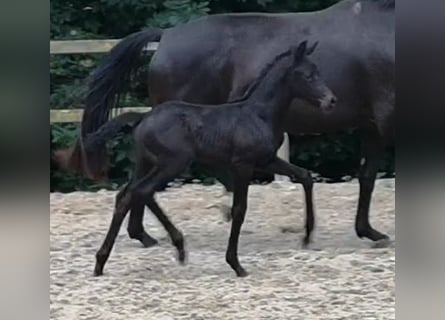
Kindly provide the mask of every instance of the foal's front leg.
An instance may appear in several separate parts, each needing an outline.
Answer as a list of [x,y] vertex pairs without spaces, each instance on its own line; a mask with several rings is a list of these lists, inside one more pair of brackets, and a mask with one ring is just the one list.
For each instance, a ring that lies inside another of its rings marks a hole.
[[253,167],[243,166],[235,169],[234,190],[232,212],[232,225],[226,256],[226,261],[236,273],[238,277],[246,277],[248,274],[240,264],[238,258],[238,244],[240,231],[245,218],[245,214],[247,209],[247,200],[249,183],[251,179],[253,171]]
[[224,221],[228,222],[232,219],[231,212],[231,207],[229,203],[232,196],[233,190],[233,179],[230,172],[227,170],[217,168],[219,169],[213,169],[212,171],[215,175],[216,180],[222,184],[224,188],[223,193],[217,202],[210,205],[206,208],[217,207],[221,211]]
[[305,192],[306,210],[306,226],[305,224],[306,234],[303,240],[303,244],[306,246],[310,241],[311,234],[314,228],[314,220],[313,197],[313,180],[311,175],[309,171],[303,168],[296,166],[281,159],[275,156],[274,160],[267,165],[263,167],[259,167],[255,169],[275,174],[288,176],[293,180],[298,182],[302,184]]

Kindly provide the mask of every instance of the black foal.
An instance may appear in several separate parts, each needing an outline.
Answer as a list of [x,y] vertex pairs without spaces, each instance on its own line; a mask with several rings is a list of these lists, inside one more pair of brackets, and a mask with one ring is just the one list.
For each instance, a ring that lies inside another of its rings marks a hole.
[[[158,205],[154,196],[157,187],[171,181],[193,162],[230,169],[233,175],[234,182],[231,231],[225,259],[239,277],[246,276],[247,273],[238,261],[238,241],[241,227],[245,218],[249,184],[254,170],[288,176],[304,185],[306,196],[306,233],[303,241],[307,244],[314,226],[314,217],[312,199],[312,178],[307,172],[278,158],[276,152],[283,140],[283,121],[288,107],[293,99],[300,98],[323,108],[331,108],[335,104],[336,98],[320,77],[316,65],[308,59],[317,44],[308,49],[305,41],[298,46],[279,55],[269,64],[240,100],[230,103],[212,106],[197,105],[178,101],[170,101],[158,106],[146,115],[141,114],[139,122],[133,119],[131,124],[135,126],[136,168],[132,181],[117,195],[114,215],[106,237],[96,256],[95,275],[101,275],[123,220],[128,211],[135,208],[142,210],[145,204],[153,212],[168,232],[178,251],[178,260],[183,263],[185,256],[183,235],[169,220]],[[87,139],[85,146],[94,146],[94,140],[111,136],[118,132],[121,124],[126,122],[120,118],[109,122]]]

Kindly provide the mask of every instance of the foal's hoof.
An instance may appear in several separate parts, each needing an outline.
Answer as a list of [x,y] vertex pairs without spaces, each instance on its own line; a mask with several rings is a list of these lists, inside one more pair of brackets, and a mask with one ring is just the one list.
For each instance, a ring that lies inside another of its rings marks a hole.
[[237,277],[247,277],[249,275],[247,271],[246,271],[242,268],[237,269],[239,270],[235,270],[235,271],[237,275]]
[[148,248],[154,246],[158,244],[158,241],[155,239],[151,237],[147,234],[145,234],[141,240],[140,238],[140,241],[142,244],[144,248]]
[[311,237],[309,236],[304,236],[302,240],[302,247],[303,249],[307,249],[309,245],[311,242]]
[[129,231],[129,236],[131,239],[135,239],[139,241],[140,241],[144,248],[148,248],[154,246],[158,244],[158,242],[157,240],[153,238],[144,231],[140,233],[134,234]]
[[96,265],[94,271],[93,275],[96,277],[98,276],[102,276],[103,274],[103,266],[100,266]]
[[187,257],[185,250],[179,250],[178,253],[178,257],[177,257],[179,262],[181,265],[185,265],[186,263],[186,255]]

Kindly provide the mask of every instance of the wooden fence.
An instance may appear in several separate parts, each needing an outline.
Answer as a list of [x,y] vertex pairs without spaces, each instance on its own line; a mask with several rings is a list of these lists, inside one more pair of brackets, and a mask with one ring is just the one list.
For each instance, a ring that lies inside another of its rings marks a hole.
[[[105,53],[112,49],[121,39],[108,39],[106,40],[80,40],[58,41],[50,41],[50,55],[69,54],[80,54],[101,53]],[[65,123],[80,122],[83,114],[83,109],[50,109],[50,123]],[[150,110],[150,108],[146,106],[123,108],[123,112],[133,111],[136,112],[146,112]],[[156,41],[151,43],[148,43],[144,50],[149,51],[156,51],[158,44]]]

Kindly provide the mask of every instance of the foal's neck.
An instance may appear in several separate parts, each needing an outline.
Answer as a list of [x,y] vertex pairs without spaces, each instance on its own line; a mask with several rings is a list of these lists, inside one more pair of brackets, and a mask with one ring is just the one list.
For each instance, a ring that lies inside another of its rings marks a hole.
[[291,91],[288,79],[288,72],[279,69],[271,70],[269,75],[261,82],[246,102],[246,107],[251,109],[252,113],[256,114],[275,129],[277,129],[281,127],[290,104],[294,97]]

